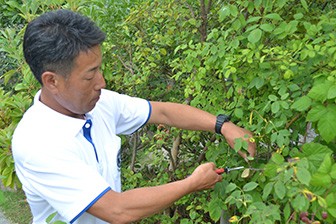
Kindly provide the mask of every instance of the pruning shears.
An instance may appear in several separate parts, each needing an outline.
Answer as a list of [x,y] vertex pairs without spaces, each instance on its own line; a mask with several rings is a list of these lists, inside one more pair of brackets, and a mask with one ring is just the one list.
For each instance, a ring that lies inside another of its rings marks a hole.
[[215,171],[217,174],[221,174],[225,173],[227,174],[231,172],[231,171],[243,169],[245,168],[244,166],[240,166],[240,167],[231,168],[227,167],[218,169],[215,169]]
[[[225,173],[227,174],[231,172],[231,171],[243,169],[245,168],[244,166],[240,166],[240,167],[231,168],[227,167],[223,168],[215,169],[215,172],[220,175],[221,174]],[[185,177],[185,178],[189,177],[191,174]]]

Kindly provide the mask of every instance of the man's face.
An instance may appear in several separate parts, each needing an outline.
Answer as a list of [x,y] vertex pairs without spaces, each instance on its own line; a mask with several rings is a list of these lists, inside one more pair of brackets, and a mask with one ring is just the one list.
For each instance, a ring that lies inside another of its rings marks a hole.
[[58,75],[59,80],[58,85],[58,89],[57,93],[54,98],[56,102],[57,108],[52,108],[59,112],[66,115],[79,118],[82,118],[84,114],[92,110],[95,106],[99,98],[102,88],[105,88],[106,84],[102,74],[101,74],[100,70],[102,63],[101,47],[98,45],[90,48],[88,52],[81,52],[75,60],[75,64],[74,68],[69,77],[66,79]]

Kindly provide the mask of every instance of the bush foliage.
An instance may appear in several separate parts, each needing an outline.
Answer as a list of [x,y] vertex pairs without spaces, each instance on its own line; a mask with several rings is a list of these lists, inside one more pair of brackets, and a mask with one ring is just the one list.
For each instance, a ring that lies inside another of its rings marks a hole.
[[[11,155],[10,139],[13,131],[22,114],[30,105],[33,96],[39,88],[22,57],[22,37],[26,23],[45,11],[60,8],[67,8],[78,11],[92,18],[109,36],[103,47],[105,59],[103,69],[109,89],[151,100],[179,102],[194,106],[215,114],[231,114],[233,122],[254,132],[254,139],[258,145],[258,154],[247,163],[234,151],[246,150],[246,145],[237,139],[234,150],[230,149],[224,138],[211,133],[186,131],[161,125],[145,127],[131,137],[123,137],[124,158],[123,163],[123,190],[161,184],[185,178],[199,163],[212,160],[219,167],[246,166],[244,170],[226,174],[222,182],[217,184],[214,190],[192,194],[184,197],[162,213],[138,222],[143,223],[201,223],[213,223],[227,221],[234,223],[299,223],[305,221],[303,217],[315,222],[335,223],[336,219],[336,167],[335,163],[336,117],[336,3],[329,1],[284,0],[190,1],[157,0],[151,1],[90,1],[80,0],[72,1],[58,0],[40,1],[24,0],[20,1],[6,1],[1,32],[1,56],[5,59],[1,64],[2,72],[0,100],[0,173],[6,186],[18,184]],[[13,20],[7,18],[12,15],[21,15]],[[308,212],[305,216],[299,217],[301,212]]]

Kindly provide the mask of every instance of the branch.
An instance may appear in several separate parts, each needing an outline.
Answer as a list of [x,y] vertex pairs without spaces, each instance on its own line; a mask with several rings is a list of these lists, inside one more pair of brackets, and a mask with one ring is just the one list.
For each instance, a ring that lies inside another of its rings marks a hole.
[[212,0],[209,0],[206,10],[206,14],[209,14],[212,2]]
[[294,117],[286,126],[285,129],[289,129],[290,126],[297,120],[301,117],[301,113],[300,113]]
[[118,58],[123,65],[127,70],[131,72],[132,75],[134,75],[134,72],[132,68],[127,66],[124,61],[123,61],[119,55],[117,55]]
[[177,166],[177,161],[178,157],[177,159],[179,148],[179,146],[181,142],[181,137],[182,131],[180,131],[177,137],[173,139],[173,144],[172,148],[170,152],[171,152],[171,158],[169,170],[171,170],[175,171]]
[[196,18],[193,10],[191,6],[186,2],[185,3],[189,9],[192,15],[192,19],[193,17],[196,21]]
[[[200,163],[204,160],[206,151],[209,149],[207,148],[209,147],[205,146],[202,151],[197,160],[196,159],[196,163]],[[215,141],[216,139],[216,134],[213,134],[211,138],[210,137],[210,141],[211,143]]]
[[135,132],[134,139],[133,150],[132,159],[130,167],[131,171],[135,172],[134,171],[134,169],[136,158],[137,149],[138,139],[138,132],[139,131]]
[[201,36],[201,43],[202,45],[205,41],[207,36],[207,13],[205,8],[205,4],[204,0],[201,0],[200,4],[201,12],[201,24],[200,28]]

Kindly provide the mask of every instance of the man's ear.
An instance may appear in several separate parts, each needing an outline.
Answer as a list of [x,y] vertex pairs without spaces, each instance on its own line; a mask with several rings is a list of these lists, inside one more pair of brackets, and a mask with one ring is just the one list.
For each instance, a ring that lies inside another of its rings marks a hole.
[[43,85],[43,87],[47,88],[50,91],[54,93],[56,93],[58,91],[59,77],[56,73],[48,71],[47,71],[43,73],[41,77]]

